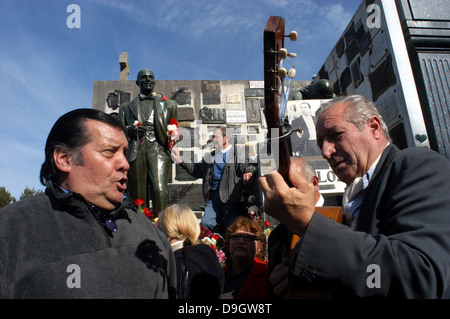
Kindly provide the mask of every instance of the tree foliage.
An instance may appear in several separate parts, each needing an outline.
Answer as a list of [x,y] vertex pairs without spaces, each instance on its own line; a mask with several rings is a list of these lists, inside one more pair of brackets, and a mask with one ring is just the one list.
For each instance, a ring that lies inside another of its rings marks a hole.
[[[13,197],[9,191],[7,191],[5,186],[1,186],[0,189],[0,208],[4,207],[17,201],[15,197]],[[36,190],[35,188],[31,188],[27,186],[21,194],[19,200],[21,200],[38,194],[43,192],[43,190]]]
[[10,204],[16,202],[16,201],[15,197],[12,196],[10,192],[6,190],[6,187],[2,186],[0,188],[0,208],[1,208]]
[[41,190],[37,190],[33,187],[31,190],[27,185],[25,189],[23,192],[22,192],[19,200],[21,200],[38,194],[44,192]]

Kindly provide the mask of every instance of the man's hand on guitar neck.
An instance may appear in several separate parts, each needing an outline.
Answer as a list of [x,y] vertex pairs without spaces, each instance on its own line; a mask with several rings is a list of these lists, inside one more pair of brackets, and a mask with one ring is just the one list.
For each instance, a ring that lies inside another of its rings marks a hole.
[[294,187],[289,187],[282,176],[276,171],[259,178],[258,182],[264,194],[264,211],[288,227],[293,233],[301,236],[306,230],[306,228],[314,213],[315,209],[315,191],[314,186],[311,182],[304,178],[299,167],[295,163],[291,163],[289,174],[289,179]]

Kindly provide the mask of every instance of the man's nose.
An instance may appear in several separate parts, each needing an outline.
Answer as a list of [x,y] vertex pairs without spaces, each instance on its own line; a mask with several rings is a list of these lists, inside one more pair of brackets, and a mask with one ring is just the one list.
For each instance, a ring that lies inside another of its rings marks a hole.
[[321,151],[322,149],[322,154],[323,158],[327,160],[331,158],[331,156],[335,151],[335,147],[334,143],[329,142],[328,140],[324,139],[323,141]]
[[127,172],[129,170],[130,166],[130,165],[126,157],[126,155],[127,154],[123,153],[119,155],[118,164],[120,172],[121,171]]

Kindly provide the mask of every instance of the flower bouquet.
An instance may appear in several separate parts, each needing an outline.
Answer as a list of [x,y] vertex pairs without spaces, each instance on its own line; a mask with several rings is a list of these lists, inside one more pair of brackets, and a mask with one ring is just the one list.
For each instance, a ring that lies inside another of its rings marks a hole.
[[173,150],[172,149],[175,145],[180,135],[178,127],[178,121],[172,118],[170,121],[169,125],[167,127],[168,142],[168,146],[169,150]]
[[143,134],[140,138],[139,131],[139,127],[143,127],[143,124],[137,120],[135,120],[133,124],[133,125],[136,129],[136,140],[140,143],[138,144],[142,144],[144,139],[144,138]]
[[227,258],[225,254],[222,249],[224,240],[223,239],[220,235],[216,233],[212,233],[211,231],[206,229],[203,225],[199,226],[201,227],[200,242],[209,246],[214,249],[217,257],[222,267],[225,267]]
[[139,198],[134,200],[133,201],[133,205],[141,212],[147,217],[154,223],[156,224],[157,222],[157,218],[154,219],[154,214],[149,208],[145,207],[145,201]]

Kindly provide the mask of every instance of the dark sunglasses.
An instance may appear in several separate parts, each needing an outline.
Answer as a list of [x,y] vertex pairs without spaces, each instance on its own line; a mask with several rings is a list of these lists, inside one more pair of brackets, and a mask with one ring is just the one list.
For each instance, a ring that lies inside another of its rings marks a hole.
[[236,241],[237,241],[242,238],[247,242],[251,242],[256,240],[260,240],[263,239],[255,235],[241,234],[232,234],[234,235],[230,235],[230,239]]

